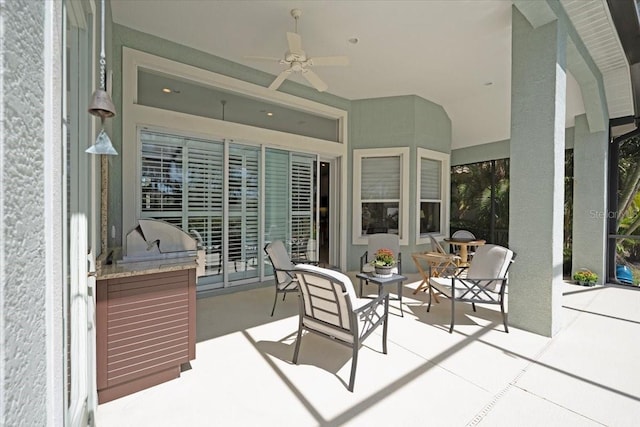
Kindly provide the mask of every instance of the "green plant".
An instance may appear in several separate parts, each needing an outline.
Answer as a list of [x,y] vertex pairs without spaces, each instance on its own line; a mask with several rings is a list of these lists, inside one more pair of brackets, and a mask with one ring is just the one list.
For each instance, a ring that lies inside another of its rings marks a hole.
[[594,273],[587,269],[582,269],[580,270],[575,272],[573,276],[573,279],[581,283],[594,283],[597,281],[598,277],[596,273]]
[[374,266],[382,266],[380,267],[389,266],[394,266],[395,262],[394,253],[390,249],[382,248],[376,251],[374,260],[370,262]]

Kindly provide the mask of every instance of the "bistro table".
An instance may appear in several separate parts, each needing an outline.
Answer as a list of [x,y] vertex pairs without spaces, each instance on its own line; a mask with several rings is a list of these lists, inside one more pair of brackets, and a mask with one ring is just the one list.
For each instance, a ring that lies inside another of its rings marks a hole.
[[486,241],[481,239],[461,238],[452,238],[454,237],[442,239],[446,242],[456,246],[460,247],[460,266],[469,266],[468,255],[468,247],[475,247],[485,245]]
[[380,277],[374,272],[362,272],[355,275],[360,279],[360,297],[363,298],[363,287],[363,282],[370,282],[376,284],[378,287],[378,295],[381,295],[384,286],[387,285],[397,284],[397,296],[396,300],[400,301],[400,307],[401,315],[403,318],[402,295],[402,282],[407,279],[405,276],[393,273],[390,277]]

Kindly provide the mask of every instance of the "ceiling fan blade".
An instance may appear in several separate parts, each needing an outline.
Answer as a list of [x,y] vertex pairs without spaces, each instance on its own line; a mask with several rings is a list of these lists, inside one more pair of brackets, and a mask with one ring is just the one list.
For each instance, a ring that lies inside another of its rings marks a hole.
[[300,35],[296,33],[287,32],[287,37],[289,49],[290,52],[294,53],[298,53],[302,52],[301,39]]
[[286,69],[278,75],[268,88],[273,90],[277,90],[283,82],[288,76],[292,72],[290,69]]
[[310,65],[315,66],[345,66],[349,65],[349,58],[345,56],[327,56],[325,57],[313,57],[308,59]]
[[303,69],[302,72],[302,76],[315,88],[320,92],[324,92],[328,87],[328,86],[325,82],[321,80],[319,76],[310,69]]
[[244,58],[246,59],[262,61],[275,62],[280,62],[281,60],[281,58],[270,57],[258,56],[245,56]]

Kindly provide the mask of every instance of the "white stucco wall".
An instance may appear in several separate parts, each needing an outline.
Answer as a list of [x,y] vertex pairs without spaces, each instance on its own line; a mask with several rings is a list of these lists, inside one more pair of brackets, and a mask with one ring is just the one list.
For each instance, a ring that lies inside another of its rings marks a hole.
[[59,240],[60,184],[60,84],[60,3],[46,0],[0,0],[0,283],[0,426],[62,424],[61,362],[61,308],[51,304],[54,295],[60,295],[60,244],[51,245],[53,235]]

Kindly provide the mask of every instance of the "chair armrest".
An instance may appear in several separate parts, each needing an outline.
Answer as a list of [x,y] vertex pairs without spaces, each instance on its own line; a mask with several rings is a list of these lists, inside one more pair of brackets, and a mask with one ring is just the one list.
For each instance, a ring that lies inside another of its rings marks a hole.
[[364,265],[368,262],[368,251],[367,252],[366,250],[360,258],[360,270],[362,273]]
[[364,313],[370,310],[384,301],[385,305],[385,315],[388,310],[388,305],[389,293],[384,293],[371,300],[366,304],[354,310],[354,313],[359,314]]
[[[435,265],[429,264],[429,277],[459,277],[462,272],[469,268],[467,266],[442,265]],[[434,274],[434,269],[435,271],[438,274]],[[447,274],[443,275],[446,271]]]
[[320,261],[316,261],[304,259],[291,259],[291,262],[295,264],[303,264],[318,265]]
[[461,283],[457,288],[460,289],[478,289],[486,293],[487,291],[495,293],[504,294],[508,278],[509,277],[483,278],[470,278],[453,276],[455,277],[451,277],[452,285],[452,289],[456,289],[456,281]]
[[273,267],[272,268],[275,274],[277,272],[282,272],[287,274],[292,280],[297,280],[293,271],[293,270],[279,268]]

